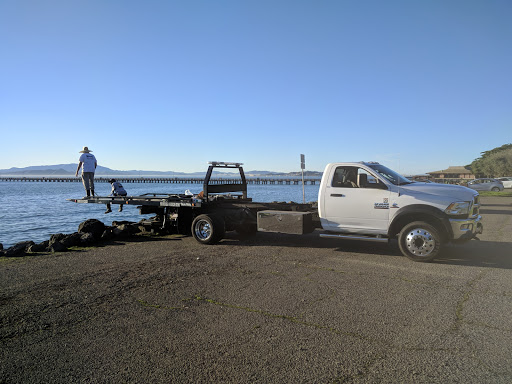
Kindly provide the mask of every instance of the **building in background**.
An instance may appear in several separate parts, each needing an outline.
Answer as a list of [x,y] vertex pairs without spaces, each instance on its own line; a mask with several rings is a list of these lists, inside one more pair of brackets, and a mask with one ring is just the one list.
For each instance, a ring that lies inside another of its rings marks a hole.
[[434,180],[438,182],[451,183],[457,183],[466,182],[475,179],[476,177],[473,173],[468,167],[460,166],[449,166],[448,168],[443,170],[437,171],[427,172]]

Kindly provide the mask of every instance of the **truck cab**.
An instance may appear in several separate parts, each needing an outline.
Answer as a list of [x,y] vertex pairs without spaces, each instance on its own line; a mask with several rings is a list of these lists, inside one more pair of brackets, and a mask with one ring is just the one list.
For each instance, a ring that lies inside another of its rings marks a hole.
[[331,236],[344,237],[363,236],[373,240],[387,240],[398,236],[400,249],[405,255],[416,261],[430,261],[437,255],[442,245],[448,242],[463,242],[471,239],[483,230],[479,209],[480,205],[478,193],[466,187],[442,184],[413,182],[377,162],[358,162],[356,163],[330,163],[325,168],[319,189],[318,204],[319,215],[322,228]]

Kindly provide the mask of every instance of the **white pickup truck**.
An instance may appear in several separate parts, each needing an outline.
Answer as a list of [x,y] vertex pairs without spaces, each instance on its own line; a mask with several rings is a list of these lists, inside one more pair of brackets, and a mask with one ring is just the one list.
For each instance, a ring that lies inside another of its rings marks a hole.
[[[320,236],[384,242],[397,237],[400,249],[404,255],[415,261],[431,261],[437,256],[443,244],[450,242],[466,242],[484,230],[479,212],[480,205],[478,193],[466,187],[431,183],[413,182],[382,165],[374,162],[352,162],[350,163],[332,163],[327,165],[324,171],[318,195],[318,213],[323,231]],[[258,212],[258,231],[286,232],[272,224],[272,212]],[[276,219],[284,223],[284,218],[292,213],[281,212]],[[300,220],[307,220],[305,214]]]
[[[138,206],[141,214],[157,214],[150,220],[142,220],[142,225],[174,233],[192,234],[200,244],[215,244],[222,240],[226,232],[234,230],[245,235],[258,231],[299,234],[311,233],[316,228],[323,228],[319,236],[385,242],[398,236],[399,246],[403,254],[415,261],[431,261],[437,256],[442,245],[448,242],[462,242],[472,239],[483,230],[479,209],[480,205],[478,193],[468,188],[459,186],[412,182],[384,166],[374,162],[346,163],[331,163],[326,166],[320,186],[317,204],[281,203],[257,203],[247,196],[247,183],[241,163],[211,162],[204,180],[202,192],[198,195],[186,194],[146,194],[139,196],[97,196],[81,199],[69,199],[77,203],[122,204]],[[219,181],[211,179],[214,168],[234,168],[240,172],[240,180]]]

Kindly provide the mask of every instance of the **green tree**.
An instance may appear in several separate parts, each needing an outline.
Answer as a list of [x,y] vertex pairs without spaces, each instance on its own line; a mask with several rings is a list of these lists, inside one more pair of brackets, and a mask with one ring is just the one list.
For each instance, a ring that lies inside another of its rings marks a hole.
[[470,166],[474,174],[489,177],[499,177],[512,175],[512,144],[506,144],[491,150],[482,152],[480,157],[473,161]]

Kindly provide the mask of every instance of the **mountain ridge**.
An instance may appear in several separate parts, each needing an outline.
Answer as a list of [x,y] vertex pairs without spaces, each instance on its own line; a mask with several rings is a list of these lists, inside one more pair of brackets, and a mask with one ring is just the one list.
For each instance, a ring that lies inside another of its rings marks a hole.
[[[0,175],[7,176],[7,175],[18,176],[22,175],[31,176],[74,176],[77,166],[76,162],[69,164],[60,164],[52,165],[30,166],[21,168],[15,167],[7,169],[0,169]],[[166,171],[127,170],[125,171],[115,170],[102,166],[98,165],[95,174],[98,176],[153,176],[161,177],[192,176],[204,177],[206,170],[203,172],[188,172]],[[302,172],[285,172],[263,171],[253,170],[255,171],[244,171],[246,176],[300,176]],[[239,174],[235,169],[231,172],[220,169],[216,169],[215,174]],[[321,176],[322,172],[310,171],[305,171],[304,174],[308,176]]]

